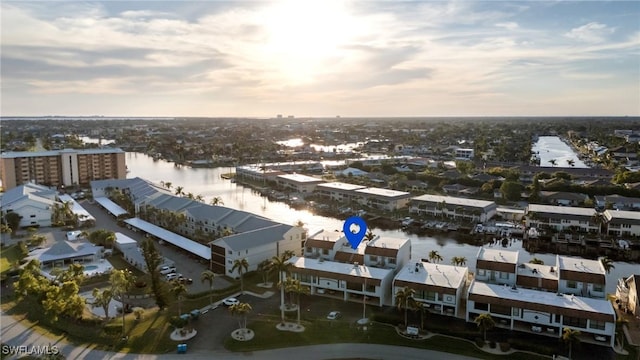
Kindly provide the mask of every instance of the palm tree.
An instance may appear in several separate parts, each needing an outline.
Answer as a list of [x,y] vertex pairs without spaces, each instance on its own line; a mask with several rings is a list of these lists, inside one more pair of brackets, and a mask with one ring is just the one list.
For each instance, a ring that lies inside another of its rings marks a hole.
[[309,294],[309,289],[305,286],[301,286],[300,280],[294,279],[289,279],[285,284],[287,291],[296,294],[297,304],[297,322],[300,326],[300,295]]
[[467,261],[466,257],[462,256],[459,257],[457,256],[453,257],[452,256],[451,263],[455,266],[463,266],[465,265]]
[[241,287],[241,293],[244,293],[243,286],[243,273],[248,270],[249,264],[246,258],[240,258],[242,259],[238,259],[234,260],[231,270],[232,274],[237,268],[240,277]]
[[479,329],[483,332],[484,341],[486,342],[487,341],[486,336],[486,332],[491,329],[495,326],[495,322],[494,321],[489,313],[483,313],[476,317],[474,321],[477,325]]
[[211,199],[210,204],[211,205],[215,206],[224,205],[224,203],[221,198],[222,197],[216,196]]
[[372,240],[377,236],[369,229],[365,235],[364,238],[365,241],[370,241]]
[[184,195],[183,189],[185,189],[181,186],[177,186],[175,191],[175,195],[181,196]]
[[611,270],[615,268],[615,266],[612,260],[606,256],[599,259],[603,267],[607,274],[609,274]]
[[572,159],[567,159],[566,161],[569,166],[574,167],[575,165],[575,161]]
[[273,269],[273,263],[269,260],[268,259],[261,262],[257,265],[257,271],[261,273],[263,277],[263,283],[266,284],[270,273]]
[[247,315],[252,309],[251,305],[247,303],[240,303],[232,305],[229,309],[229,311],[234,315],[240,315],[242,320],[239,320],[239,325],[240,329],[246,329],[246,317]]
[[544,261],[535,257],[529,261],[529,263],[534,264],[544,265]]
[[[281,257],[276,256],[272,258],[273,269],[278,272],[279,276],[280,283],[283,283],[286,276],[294,266],[286,260],[288,260],[284,255],[280,256]],[[281,320],[284,324],[284,287],[281,286],[281,306],[280,304],[281,312]]]
[[197,194],[195,197],[195,200],[199,202],[204,202],[204,198],[201,194]]
[[443,260],[443,258],[439,253],[439,252],[435,250],[431,250],[428,256],[430,261],[436,263],[438,263]]
[[113,270],[109,278],[109,282],[111,283],[112,294],[120,299],[122,306],[122,334],[124,337],[125,331],[125,300],[125,296],[130,289],[133,285],[135,281],[135,276],[128,270]]
[[285,250],[283,253],[283,257],[287,259],[287,260],[295,256],[295,252],[292,250]]
[[548,161],[554,168],[557,164],[557,160],[555,159],[551,159]]
[[178,316],[182,315],[181,314],[181,307],[182,295],[186,293],[187,292],[187,288],[184,284],[177,281],[174,281],[174,282],[171,288],[171,292],[176,298],[178,302]]
[[562,341],[568,344],[569,346],[569,352],[568,356],[570,360],[572,356],[572,345],[575,343],[579,343],[580,339],[579,340],[580,331],[571,329],[571,328],[566,327],[563,329],[562,340]]
[[213,286],[215,275],[216,274],[209,270],[206,270],[201,273],[201,277],[200,279],[201,283],[207,282],[209,283],[210,293],[210,304],[214,303],[213,302]]
[[407,327],[408,323],[408,308],[415,308],[416,303],[414,298],[415,290],[408,287],[404,287],[403,289],[396,292],[395,297],[396,305],[399,311],[404,308],[405,328]]
[[165,182],[164,185],[166,188],[170,190],[172,186],[172,182]]

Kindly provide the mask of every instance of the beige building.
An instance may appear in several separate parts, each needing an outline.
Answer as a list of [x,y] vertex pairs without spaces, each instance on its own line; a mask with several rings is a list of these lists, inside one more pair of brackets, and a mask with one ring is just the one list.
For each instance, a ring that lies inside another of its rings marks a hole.
[[91,180],[110,179],[122,179],[126,178],[125,152],[120,149],[63,149],[65,150],[34,152],[9,152],[1,154],[0,171],[2,183],[5,191],[14,187],[31,182],[49,186],[58,186],[89,185]]

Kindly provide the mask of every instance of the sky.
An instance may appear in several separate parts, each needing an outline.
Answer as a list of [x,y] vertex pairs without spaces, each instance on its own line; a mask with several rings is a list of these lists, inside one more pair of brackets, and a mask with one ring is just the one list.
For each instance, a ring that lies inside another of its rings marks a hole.
[[277,115],[303,117],[365,116],[378,117],[409,116],[640,116],[640,1],[475,1],[174,1],[32,2],[3,0],[0,4],[1,53],[0,58],[0,115],[5,116],[42,116],[47,115],[273,117]]

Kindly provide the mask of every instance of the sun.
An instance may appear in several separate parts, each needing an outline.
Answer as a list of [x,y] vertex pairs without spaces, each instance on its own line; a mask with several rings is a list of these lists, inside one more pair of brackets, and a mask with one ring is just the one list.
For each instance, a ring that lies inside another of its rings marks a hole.
[[345,2],[331,1],[301,1],[287,1],[275,3],[264,11],[266,34],[266,41],[263,47],[263,56],[284,78],[293,83],[299,83],[312,82],[326,64],[332,60],[340,58],[345,49],[345,45],[349,44],[360,31],[357,19],[349,13]]

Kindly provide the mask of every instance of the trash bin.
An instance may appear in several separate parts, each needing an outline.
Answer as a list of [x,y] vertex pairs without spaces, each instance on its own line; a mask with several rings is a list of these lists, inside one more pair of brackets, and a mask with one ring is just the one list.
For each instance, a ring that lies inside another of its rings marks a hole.
[[182,354],[186,353],[187,349],[187,344],[178,344],[177,347],[177,352],[178,354]]

